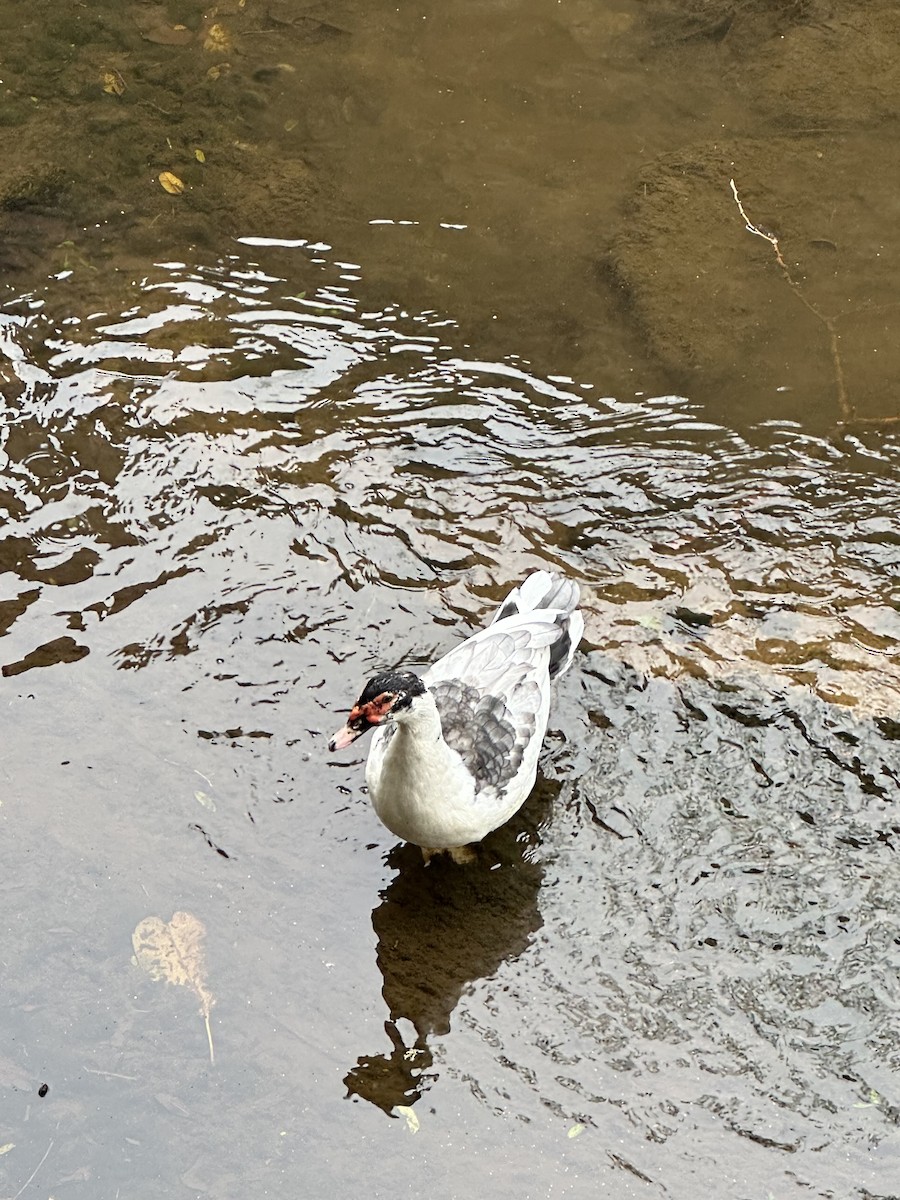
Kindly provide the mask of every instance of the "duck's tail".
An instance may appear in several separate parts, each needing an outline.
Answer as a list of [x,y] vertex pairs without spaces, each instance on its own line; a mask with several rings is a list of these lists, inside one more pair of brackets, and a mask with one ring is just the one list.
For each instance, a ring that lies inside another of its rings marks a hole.
[[510,592],[498,608],[491,623],[519,614],[526,614],[540,610],[552,612],[560,632],[557,641],[552,645],[549,671],[551,678],[561,674],[568,668],[583,635],[584,621],[578,609],[580,590],[576,582],[546,571],[535,571]]

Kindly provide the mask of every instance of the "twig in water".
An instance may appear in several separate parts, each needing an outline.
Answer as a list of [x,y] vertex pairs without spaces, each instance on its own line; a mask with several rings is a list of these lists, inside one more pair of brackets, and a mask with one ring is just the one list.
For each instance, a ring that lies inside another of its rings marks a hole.
[[803,295],[798,284],[792,277],[789,269],[782,256],[776,236],[757,227],[749,218],[742,203],[733,177],[729,182],[737,207],[747,231],[766,240],[772,245],[778,265],[782,270],[788,285],[800,301],[808,310],[825,328],[829,337],[829,343],[835,377],[837,398],[842,417],[842,423],[856,420],[855,408],[850,404],[847,394],[842,363],[839,351],[839,338],[833,318],[825,316]]
[[12,1199],[19,1200],[19,1198],[35,1177],[50,1153],[54,1144],[54,1140],[51,1140],[49,1145],[42,1158],[32,1173]]
[[83,1068],[86,1072],[107,1078],[114,1078],[129,1081],[136,1081],[137,1077],[119,1073],[95,1069],[84,1066]]
[[778,264],[784,271],[790,283],[795,286],[780,251],[777,238],[772,234],[761,229],[751,222],[740,199],[734,179],[732,177],[730,184],[739,212],[745,223],[746,229],[753,234],[766,240],[773,246]]

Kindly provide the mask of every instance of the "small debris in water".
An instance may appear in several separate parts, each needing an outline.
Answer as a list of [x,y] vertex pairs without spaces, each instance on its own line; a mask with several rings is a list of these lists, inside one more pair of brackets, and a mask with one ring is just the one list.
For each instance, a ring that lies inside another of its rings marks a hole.
[[394,1110],[405,1117],[409,1131],[414,1134],[420,1129],[420,1122],[418,1117],[412,1108],[408,1106],[396,1105]]
[[173,173],[168,171],[164,171],[159,174],[158,179],[160,184],[167,193],[177,195],[183,193],[185,189],[185,185],[182,180]]

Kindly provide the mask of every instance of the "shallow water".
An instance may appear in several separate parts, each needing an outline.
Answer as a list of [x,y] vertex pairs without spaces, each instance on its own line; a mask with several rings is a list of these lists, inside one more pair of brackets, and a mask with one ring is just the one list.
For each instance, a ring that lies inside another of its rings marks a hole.
[[[379,251],[379,229],[339,215],[334,240],[253,228],[176,257],[141,253],[127,235],[109,249],[119,269],[103,281],[77,264],[15,278],[0,314],[4,398],[1,681],[8,715],[0,809],[0,940],[6,1033],[0,1062],[0,1194],[102,1197],[390,1195],[491,1196],[900,1196],[897,809],[900,780],[900,542],[896,530],[900,440],[889,425],[825,434],[820,423],[774,417],[768,390],[750,410],[667,394],[633,330],[605,370],[596,349],[557,375],[568,342],[546,335],[543,306],[522,302],[478,339],[486,292],[432,307],[424,292],[468,277],[459,257],[401,288],[404,253]],[[469,869],[423,864],[413,848],[395,846],[365,801],[361,756],[327,754],[327,738],[373,668],[426,664],[477,625],[510,585],[537,565],[566,570],[582,583],[588,630],[581,654],[559,688],[536,794]],[[131,933],[146,915],[190,911],[205,925],[214,1066],[195,994],[149,979],[132,961]],[[465,40],[448,34],[434,43],[464,72]],[[361,183],[354,202],[373,219],[382,215]],[[556,49],[560,70],[594,75]],[[577,271],[559,262],[559,286],[574,287]],[[488,159],[508,185],[520,167]],[[646,70],[622,50],[626,78]]]

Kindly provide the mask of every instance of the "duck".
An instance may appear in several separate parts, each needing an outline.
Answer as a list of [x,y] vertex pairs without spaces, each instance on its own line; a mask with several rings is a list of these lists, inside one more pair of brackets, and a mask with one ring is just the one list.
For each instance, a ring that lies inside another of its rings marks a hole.
[[475,846],[519,811],[535,785],[539,756],[548,723],[552,682],[569,668],[584,632],[578,584],[558,574],[540,569],[529,574],[499,605],[490,623],[449,651],[420,676],[411,670],[384,670],[368,680],[343,725],[328,742],[329,752],[341,751],[371,730],[373,735],[366,765],[366,787],[378,818],[397,838],[421,847],[426,862],[443,852],[460,864],[476,858]]

